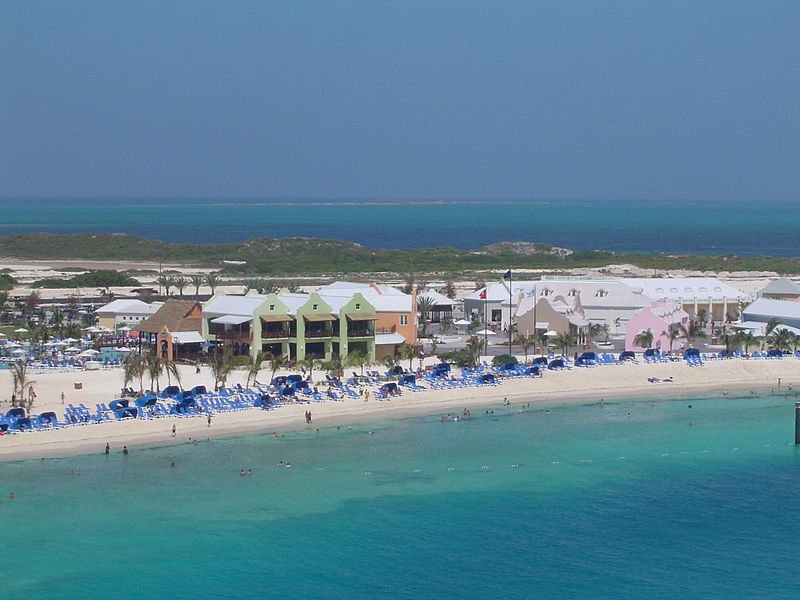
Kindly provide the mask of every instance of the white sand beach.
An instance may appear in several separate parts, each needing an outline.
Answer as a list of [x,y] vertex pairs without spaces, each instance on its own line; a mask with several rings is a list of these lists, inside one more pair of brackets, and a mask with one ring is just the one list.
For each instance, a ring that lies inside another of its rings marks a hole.
[[[683,362],[614,365],[548,372],[540,379],[508,379],[495,386],[413,392],[404,389],[403,396],[384,401],[353,399],[306,404],[290,404],[268,411],[258,409],[214,414],[210,428],[204,416],[159,418],[152,420],[135,419],[0,436],[0,460],[102,452],[107,441],[116,452],[124,446],[187,442],[190,437],[203,439],[214,436],[230,436],[250,432],[268,432],[359,423],[373,419],[397,418],[415,414],[460,414],[465,407],[501,405],[505,397],[514,405],[523,402],[577,402],[652,394],[676,396],[702,390],[724,397],[723,390],[736,388],[759,389],[774,387],[781,378],[781,389],[793,394],[800,390],[800,360],[788,358],[779,360],[731,360],[711,361],[700,367],[691,367]],[[61,403],[61,392],[65,394],[67,404],[85,404],[89,407],[116,398],[122,385],[122,370],[99,370],[33,374],[38,397],[32,412],[54,411],[62,418],[65,407]],[[207,367],[198,374],[189,367],[181,369],[184,387],[211,383],[212,378]],[[0,370],[0,389],[11,390],[10,372]],[[227,384],[244,383],[245,371],[232,373]],[[305,425],[304,412],[312,410],[313,425]],[[652,377],[674,381],[654,384],[647,381]],[[266,381],[270,374],[265,370],[260,377]],[[174,439],[171,434],[173,424],[178,432]],[[82,384],[82,390],[75,390],[75,381]]]

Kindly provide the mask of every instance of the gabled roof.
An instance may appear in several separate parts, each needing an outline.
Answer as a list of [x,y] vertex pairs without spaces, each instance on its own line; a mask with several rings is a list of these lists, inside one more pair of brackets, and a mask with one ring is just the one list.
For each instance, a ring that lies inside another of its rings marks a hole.
[[417,299],[428,298],[431,300],[433,306],[455,306],[455,301],[440,293],[434,290],[429,290],[418,294]]
[[760,291],[761,294],[788,295],[800,295],[800,285],[786,278],[780,278],[770,283]]
[[208,316],[218,316],[227,315],[248,316],[252,317],[256,308],[264,302],[267,296],[256,294],[241,296],[222,294],[215,296],[203,305],[203,313]]
[[745,308],[743,312],[746,320],[752,320],[752,316],[759,316],[769,318],[773,318],[795,320],[800,320],[800,302],[785,300],[759,298]]
[[137,299],[117,299],[97,309],[97,313],[132,314],[144,315],[147,314],[154,314],[163,303],[155,303],[149,304]]
[[[166,326],[171,332],[190,331],[201,331],[201,306],[199,302],[192,300],[167,299],[157,312],[133,328],[133,332],[159,333]],[[194,310],[197,306],[197,316],[189,316]]]

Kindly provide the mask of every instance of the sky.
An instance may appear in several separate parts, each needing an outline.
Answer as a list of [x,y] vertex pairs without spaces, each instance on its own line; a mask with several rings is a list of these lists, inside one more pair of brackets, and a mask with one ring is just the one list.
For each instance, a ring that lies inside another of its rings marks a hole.
[[782,200],[800,199],[800,1],[673,1],[653,2],[525,1],[227,1],[0,0],[0,197],[132,197],[382,199],[596,198]]

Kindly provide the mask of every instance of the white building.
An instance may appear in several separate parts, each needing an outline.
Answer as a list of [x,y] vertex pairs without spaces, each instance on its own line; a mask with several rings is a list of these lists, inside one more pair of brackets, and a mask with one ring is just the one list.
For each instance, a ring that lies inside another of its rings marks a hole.
[[97,309],[96,314],[98,317],[98,325],[115,331],[121,327],[132,327],[144,321],[151,316],[156,313],[163,304],[162,302],[154,302],[149,304],[137,299],[117,299]]

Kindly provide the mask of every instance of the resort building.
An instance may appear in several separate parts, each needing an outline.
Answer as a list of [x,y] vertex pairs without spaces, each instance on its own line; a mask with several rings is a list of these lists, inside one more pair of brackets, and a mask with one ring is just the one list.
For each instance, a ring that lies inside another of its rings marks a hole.
[[386,286],[341,283],[328,286],[310,294],[282,292],[263,295],[251,292],[243,296],[217,294],[202,307],[202,333],[205,339],[229,347],[234,354],[256,354],[259,350],[294,360],[344,358],[353,351],[360,351],[371,361],[394,354],[401,343],[415,343],[416,330],[414,298]]
[[563,333],[573,334],[578,341],[585,339],[586,329],[590,323],[584,316],[580,307],[575,301],[570,302],[560,295],[554,298],[538,297],[531,294],[526,296],[520,300],[515,321],[518,332],[523,335],[532,335],[537,332],[542,333],[552,332],[556,334]]
[[[528,311],[541,305],[529,301],[532,297],[557,301],[554,306],[555,312],[563,312],[565,304],[590,323],[608,326],[609,335],[623,336],[628,332],[627,324],[639,311],[657,301],[677,303],[693,319],[705,315],[704,321],[731,321],[738,318],[740,304],[749,298],[745,293],[714,278],[615,278],[547,276],[538,281],[516,281],[511,284],[511,295],[508,281],[494,282],[464,298],[464,308],[468,318],[474,318],[487,325],[498,330],[507,330],[510,322],[518,326],[519,319]],[[524,320],[532,328],[531,315]]]
[[800,301],[800,284],[797,283],[787,278],[779,278],[769,284],[758,292],[758,297],[777,300]]
[[97,309],[95,313],[98,318],[98,326],[115,331],[122,327],[127,327],[131,328],[144,321],[157,312],[163,303],[157,302],[149,304],[138,299],[117,299]]
[[453,321],[453,311],[456,304],[455,300],[451,299],[435,290],[427,290],[417,295],[417,304],[419,307],[420,301],[424,300],[430,302],[430,309],[428,313],[428,320],[432,323],[440,323],[443,321]]
[[[641,352],[647,348],[633,342],[639,334],[651,330],[653,337],[651,347],[661,350],[672,350],[677,340],[670,343],[670,332],[681,327],[687,327],[689,322],[689,314],[676,302],[656,302],[639,311],[628,321],[625,342],[625,349],[629,351]],[[678,341],[679,346],[684,342]]]
[[744,309],[741,323],[736,324],[737,328],[752,330],[757,335],[763,335],[766,324],[772,319],[777,319],[783,328],[788,328],[795,333],[800,333],[800,302],[788,300],[777,300],[765,298],[759,298]]
[[196,355],[205,339],[201,336],[201,326],[202,306],[198,301],[174,299],[169,298],[165,301],[151,317],[133,327],[132,332],[139,335],[140,345],[145,346],[155,347],[162,357],[169,360],[174,360],[180,356],[192,356]]
[[731,322],[739,318],[740,304],[749,300],[749,295],[715,278],[701,277],[689,278],[628,278],[619,280],[626,285],[655,301],[676,302],[687,312],[692,320],[696,320],[705,313],[704,321]]

